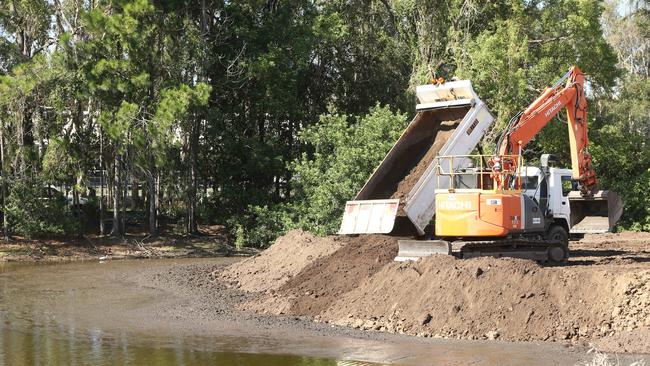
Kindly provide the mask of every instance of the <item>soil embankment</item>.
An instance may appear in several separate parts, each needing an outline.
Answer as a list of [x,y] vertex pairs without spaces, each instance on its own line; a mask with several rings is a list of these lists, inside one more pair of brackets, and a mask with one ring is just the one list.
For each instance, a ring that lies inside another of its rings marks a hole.
[[[298,256],[285,254],[297,252],[292,247],[302,246],[302,242],[288,242],[280,237],[277,242],[287,251],[270,253],[264,252],[250,261],[264,267],[270,274],[243,276],[241,281],[237,275],[245,271],[241,269],[250,267],[249,260],[245,260],[226,269],[222,274],[222,278],[236,281],[238,288],[245,291],[262,292],[260,296],[239,306],[244,310],[275,314],[295,314],[317,316],[329,308],[342,296],[356,288],[363,280],[372,276],[393,260],[397,252],[397,239],[389,236],[379,235],[370,235],[353,238],[347,237],[337,238],[340,246],[328,256]],[[274,270],[273,266],[266,263],[272,263],[277,260],[293,262],[297,260],[302,268],[289,278],[282,277],[277,286],[269,286],[267,279]],[[310,241],[306,244],[322,245],[329,248],[332,236],[315,241]],[[286,234],[291,237],[303,237],[304,233],[298,231]]]
[[244,291],[266,291],[275,290],[282,286],[314,262],[335,252],[344,245],[341,237],[328,237],[320,238],[300,230],[294,230],[276,240],[275,244],[261,254],[249,258],[235,266],[230,267],[228,271],[221,273],[224,279],[230,281],[237,281],[240,289]]
[[[310,316],[319,321],[356,328],[431,337],[470,339],[499,339],[513,341],[566,341],[576,344],[594,344],[607,352],[650,352],[650,345],[647,340],[650,333],[650,233],[631,233],[594,235],[572,244],[572,256],[566,265],[558,266],[542,266],[532,261],[513,259],[480,258],[464,260],[443,256],[433,256],[416,262],[398,263],[392,261],[396,251],[396,238],[379,235],[341,238],[314,238],[293,231],[287,236],[294,239],[309,238],[309,242],[279,238],[282,251],[272,248],[257,256],[229,266],[217,275],[234,283],[237,287],[252,294],[249,300],[240,305],[242,309],[263,313]],[[269,286],[269,275],[245,274],[252,263],[270,273],[283,270],[278,264],[292,260],[300,257],[300,270],[295,266],[290,277],[273,286]],[[309,256],[293,255],[309,245],[316,246],[309,250],[322,254]],[[333,251],[331,241],[338,243]]]

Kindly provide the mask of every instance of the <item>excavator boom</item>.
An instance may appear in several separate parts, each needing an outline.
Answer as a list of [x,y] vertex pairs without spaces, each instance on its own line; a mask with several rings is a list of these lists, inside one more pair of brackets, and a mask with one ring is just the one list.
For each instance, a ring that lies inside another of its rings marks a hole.
[[[520,155],[530,140],[564,108],[567,114],[572,170],[572,179],[578,183],[579,194],[570,194],[571,219],[570,225],[572,233],[599,233],[611,231],[622,215],[623,205],[616,192],[598,191],[596,174],[592,164],[592,158],[589,149],[587,110],[587,101],[585,95],[585,81],[584,74],[577,66],[573,66],[556,84],[545,89],[540,96],[523,111],[512,119],[498,145],[499,156]],[[505,179],[497,182],[504,190],[512,184]],[[504,171],[512,167],[505,166]]]
[[[584,91],[584,75],[578,67],[574,66],[554,85],[545,89],[543,93],[520,114],[512,120],[499,144],[498,151],[501,156],[520,154],[532,138],[557,115],[562,108],[566,109],[568,121],[568,129],[571,155],[573,179],[579,183],[581,194],[586,197],[593,197],[597,185],[596,175],[592,165],[591,155],[588,150],[589,142],[587,132],[587,103]],[[566,80],[565,87],[561,84]]]

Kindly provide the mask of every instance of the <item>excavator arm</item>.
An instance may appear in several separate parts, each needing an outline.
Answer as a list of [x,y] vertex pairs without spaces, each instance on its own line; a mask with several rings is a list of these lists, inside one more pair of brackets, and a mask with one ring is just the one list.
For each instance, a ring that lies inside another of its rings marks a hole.
[[[597,180],[591,161],[591,156],[588,150],[589,141],[587,134],[587,103],[584,91],[584,76],[578,66],[573,66],[554,86],[546,88],[542,94],[526,109],[511,120],[505,132],[498,143],[498,152],[499,156],[520,155],[523,150],[530,140],[559,113],[562,108],[566,108],[568,119],[568,127],[571,155],[573,179],[579,183],[581,195],[586,197],[591,196],[596,189]],[[561,84],[566,80],[566,86]]]

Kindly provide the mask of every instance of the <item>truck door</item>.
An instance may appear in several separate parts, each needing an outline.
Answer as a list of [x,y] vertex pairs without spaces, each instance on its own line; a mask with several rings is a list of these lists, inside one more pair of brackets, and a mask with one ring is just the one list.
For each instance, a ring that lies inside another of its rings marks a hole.
[[553,215],[556,218],[562,218],[569,224],[570,212],[569,199],[568,197],[569,193],[573,188],[572,178],[570,172],[560,172],[551,168],[551,186],[549,192],[549,205],[552,209]]

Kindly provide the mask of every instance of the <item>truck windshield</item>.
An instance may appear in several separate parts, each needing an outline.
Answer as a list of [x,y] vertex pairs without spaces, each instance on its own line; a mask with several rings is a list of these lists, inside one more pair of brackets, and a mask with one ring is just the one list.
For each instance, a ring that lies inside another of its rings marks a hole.
[[530,176],[528,177],[522,177],[522,185],[524,190],[533,190],[537,189],[538,183],[538,177],[536,176]]

